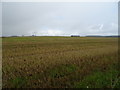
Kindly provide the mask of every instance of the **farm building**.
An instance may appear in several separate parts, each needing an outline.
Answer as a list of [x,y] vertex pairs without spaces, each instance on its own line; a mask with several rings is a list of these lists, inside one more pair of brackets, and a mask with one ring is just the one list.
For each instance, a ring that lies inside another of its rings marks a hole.
[[71,37],[80,37],[80,35],[71,35]]

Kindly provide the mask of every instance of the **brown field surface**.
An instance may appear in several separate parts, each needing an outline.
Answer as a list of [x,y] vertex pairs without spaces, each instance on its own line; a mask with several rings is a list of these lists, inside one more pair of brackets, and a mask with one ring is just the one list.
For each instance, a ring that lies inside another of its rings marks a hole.
[[114,37],[10,37],[6,38],[2,38],[2,44],[3,45],[2,50],[3,55],[2,58],[2,62],[3,88],[56,88],[113,88],[120,87],[120,81],[118,75],[119,72],[117,68],[118,68],[118,38]]

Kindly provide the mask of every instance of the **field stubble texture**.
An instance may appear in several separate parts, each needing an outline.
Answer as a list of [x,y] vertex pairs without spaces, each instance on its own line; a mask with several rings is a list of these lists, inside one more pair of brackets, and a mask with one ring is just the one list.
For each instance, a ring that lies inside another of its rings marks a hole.
[[118,75],[119,71],[117,70],[118,64],[118,38],[112,38],[108,37],[108,38],[79,37],[13,37],[11,38],[3,38],[3,48],[2,46],[3,52],[3,56],[2,60],[3,66],[2,68],[3,72],[3,88],[46,88],[97,88],[111,88],[120,87],[120,83]]

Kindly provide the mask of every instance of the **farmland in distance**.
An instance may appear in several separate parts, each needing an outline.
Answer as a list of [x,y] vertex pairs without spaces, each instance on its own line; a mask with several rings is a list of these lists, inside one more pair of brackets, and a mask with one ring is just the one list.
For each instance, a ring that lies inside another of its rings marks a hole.
[[118,75],[119,72],[118,67],[118,38],[116,37],[51,37],[47,37],[43,36],[39,37],[35,36],[37,37],[11,37],[3,38],[2,41],[2,74],[3,78],[2,76],[3,83],[2,81],[3,88],[116,88],[120,87],[120,81]]

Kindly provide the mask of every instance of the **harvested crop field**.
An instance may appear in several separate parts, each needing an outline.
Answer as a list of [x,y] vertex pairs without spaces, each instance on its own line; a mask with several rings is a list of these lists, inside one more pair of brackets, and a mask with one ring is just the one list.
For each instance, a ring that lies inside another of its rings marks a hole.
[[39,37],[35,36],[37,37],[11,37],[3,38],[2,41],[2,55],[3,53],[2,60],[2,64],[3,88],[116,88],[120,87],[120,81],[118,75],[119,72],[118,67],[118,38],[114,37],[45,37],[43,36]]

